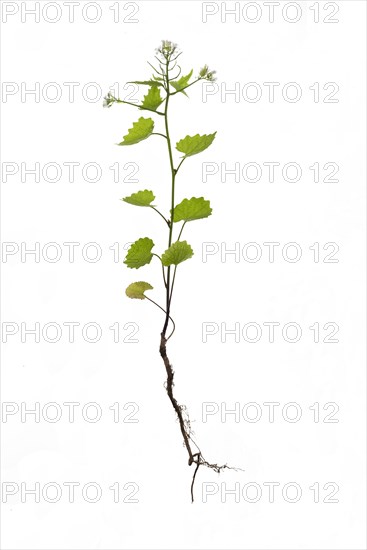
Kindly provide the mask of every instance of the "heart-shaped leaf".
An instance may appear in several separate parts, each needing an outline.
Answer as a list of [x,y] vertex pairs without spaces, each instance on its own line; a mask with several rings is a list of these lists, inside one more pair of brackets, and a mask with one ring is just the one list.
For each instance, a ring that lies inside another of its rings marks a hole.
[[149,284],[149,283],[141,281],[132,283],[127,287],[125,292],[128,297],[134,299],[145,299],[144,291],[149,290],[154,288]]
[[162,263],[164,266],[177,265],[190,258],[193,256],[193,251],[190,245],[185,241],[177,241],[170,246],[162,255]]
[[137,269],[147,264],[149,264],[153,256],[151,251],[155,243],[149,238],[140,238],[131,245],[129,249],[126,257],[124,263],[130,268],[135,268]]
[[208,148],[211,144],[216,136],[216,131],[212,134],[206,135],[202,135],[197,134],[194,136],[187,136],[178,142],[177,141],[176,148],[177,150],[185,154],[186,157],[192,156],[201,152]]
[[147,138],[152,134],[154,127],[154,121],[150,118],[145,118],[141,117],[137,122],[133,123],[133,127],[128,130],[128,134],[123,137],[123,141],[118,144],[122,146],[135,144]]
[[127,203],[138,206],[145,207],[150,206],[150,204],[155,198],[155,197],[152,191],[148,190],[142,190],[135,193],[134,193],[127,197],[124,197],[122,200]]
[[205,218],[211,215],[212,209],[210,206],[210,201],[206,200],[202,197],[198,198],[193,197],[190,199],[185,199],[174,208],[173,222],[186,221],[190,221]]

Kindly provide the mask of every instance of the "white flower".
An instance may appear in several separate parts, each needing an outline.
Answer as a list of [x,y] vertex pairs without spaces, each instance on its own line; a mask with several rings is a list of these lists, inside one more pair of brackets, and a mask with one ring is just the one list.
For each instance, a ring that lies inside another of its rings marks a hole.
[[216,71],[211,70],[210,72],[208,65],[204,65],[204,66],[199,72],[199,77],[206,80],[210,81],[214,81],[217,79],[213,76],[216,74]]
[[112,106],[112,105],[116,100],[116,98],[110,93],[112,92],[108,92],[108,94],[104,97],[103,106],[104,108],[108,108]]
[[161,43],[160,47],[156,49],[156,53],[160,54],[166,59],[172,56],[177,50],[177,44],[167,40],[162,40]]

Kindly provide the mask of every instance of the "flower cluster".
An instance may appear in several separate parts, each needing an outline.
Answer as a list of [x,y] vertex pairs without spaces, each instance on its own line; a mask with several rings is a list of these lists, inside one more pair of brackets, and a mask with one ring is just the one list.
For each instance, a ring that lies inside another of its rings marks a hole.
[[204,79],[210,81],[215,81],[216,79],[217,78],[213,75],[217,74],[215,70],[209,70],[209,68],[206,64],[200,71],[199,73],[199,77],[202,79]]
[[156,49],[156,53],[162,55],[165,60],[169,59],[174,55],[172,54],[178,53],[178,48],[177,44],[167,40],[162,40],[161,43],[160,47]]
[[118,100],[110,93],[112,92],[108,92],[108,94],[104,97],[103,106],[104,107],[108,108],[112,106],[112,104],[116,102]]

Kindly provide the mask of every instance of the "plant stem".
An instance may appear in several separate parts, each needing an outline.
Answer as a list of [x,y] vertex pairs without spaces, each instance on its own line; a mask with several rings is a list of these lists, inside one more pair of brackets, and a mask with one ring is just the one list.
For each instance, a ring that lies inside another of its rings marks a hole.
[[[170,296],[169,301],[170,307],[171,305],[172,297],[174,285],[176,275],[177,265],[175,265],[173,278],[171,286]],[[184,221],[177,239],[177,241],[179,241],[184,228],[186,223],[186,221]],[[177,174],[177,171],[176,172]]]
[[172,93],[171,95],[176,95],[178,93],[182,92],[188,88],[195,84],[202,79],[200,78],[197,79],[190,84],[189,84],[183,88]]
[[161,133],[153,132],[155,133],[150,134],[153,135],[158,135],[163,137],[166,138],[166,135],[165,135]]
[[[153,300],[147,296],[144,297],[149,300],[149,301],[155,305],[165,313],[166,313],[166,310]],[[170,335],[170,338],[175,330],[175,323],[171,316],[169,314],[169,319],[170,319],[173,325],[173,330]],[[167,339],[168,341],[168,338]]]
[[177,265],[175,265],[173,277],[171,288],[170,299],[169,298],[170,305],[171,305],[173,289],[176,275]]
[[140,109],[141,110],[145,110],[153,112],[160,115],[164,116],[164,113],[156,110],[145,107],[140,107],[142,106],[128,101],[117,99],[116,100],[117,103],[122,103],[130,105]]
[[149,205],[150,207],[151,208],[157,212],[164,220],[169,227],[169,222],[161,212],[155,207],[151,205]]
[[149,62],[148,63],[153,69],[157,74],[159,74],[164,77],[164,73],[159,71]]
[[[167,355],[166,346],[167,341],[166,334],[169,318],[170,320],[170,305],[172,297],[172,292],[177,266],[175,266],[172,287],[170,284],[171,266],[168,266],[167,271],[166,298],[166,316],[164,325],[161,333],[160,350],[160,354],[163,360],[166,370],[167,377],[166,386],[166,390],[172,405],[178,417],[180,428],[189,457],[189,466],[193,463],[197,456],[197,465],[200,461],[200,455],[195,455],[191,449],[190,440],[190,431],[184,419],[182,409],[173,394],[174,378],[174,372]],[[166,87],[167,95],[165,101],[165,108],[164,113],[165,125],[171,174],[171,207],[169,225],[169,234],[168,249],[171,245],[172,241],[173,220],[174,208],[175,180],[177,170],[174,168],[171,143],[168,124],[168,107],[170,94],[169,87],[169,58],[166,59]],[[173,335],[173,331],[169,337]]]
[[177,173],[179,170],[179,169],[184,161],[186,157],[185,155],[180,162],[176,170],[176,175]]
[[179,241],[184,228],[187,221],[188,220],[184,221],[183,225],[182,226],[177,240]]
[[167,289],[167,282],[165,276],[164,265],[163,265],[161,257],[157,254],[153,253],[153,256],[156,256],[160,261],[162,267],[162,271],[163,277],[164,285]]
[[[182,411],[182,407],[178,403],[173,394],[173,385],[174,373],[167,355],[166,346],[167,341],[166,334],[168,323],[170,316],[170,305],[172,297],[172,292],[176,269],[176,265],[171,288],[170,282],[171,272],[171,266],[168,266],[167,271],[166,300],[166,316],[164,325],[161,333],[160,352],[162,358],[165,366],[167,375],[166,390],[170,400],[179,420],[180,428],[189,457],[189,466],[193,463],[195,456],[191,450],[190,439],[190,434],[185,422]],[[167,93],[165,104],[164,116],[169,158],[171,173],[171,207],[169,225],[169,235],[168,248],[171,246],[172,240],[173,218],[174,208],[175,182],[175,178],[177,171],[174,167],[173,160],[171,143],[168,124],[168,107],[170,94],[169,87],[169,59],[167,56],[166,65],[166,73],[165,77],[166,81]]]
[[[171,245],[172,241],[173,219],[174,204],[175,182],[176,171],[173,162],[172,149],[169,131],[168,120],[168,109],[170,93],[169,86],[169,60],[167,57],[166,66],[166,73],[165,77],[166,79],[167,93],[165,103],[164,117],[167,142],[171,174],[171,207],[169,229],[169,234],[168,249]],[[168,324],[168,318],[170,311],[170,284],[171,266],[168,266],[167,273],[166,300],[166,311],[167,313],[165,322],[162,333],[165,336]]]

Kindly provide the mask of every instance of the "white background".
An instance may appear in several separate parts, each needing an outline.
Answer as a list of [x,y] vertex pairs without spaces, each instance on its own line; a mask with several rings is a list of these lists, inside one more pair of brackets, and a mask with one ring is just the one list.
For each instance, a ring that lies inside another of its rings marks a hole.
[[[202,22],[202,2],[138,2],[137,24],[121,21],[132,9],[121,2],[120,23],[113,20],[112,2],[98,2],[102,15],[96,24],[83,20],[81,1],[72,24],[61,1],[62,19],[54,24],[28,16],[21,22],[21,10],[35,2],[12,2],[20,11],[2,23],[2,80],[31,88],[40,82],[41,96],[2,95],[3,162],[33,163],[97,162],[103,170],[100,182],[88,183],[78,168],[72,183],[65,167],[59,182],[35,181],[31,174],[22,183],[20,172],[2,184],[2,241],[33,247],[55,241],[64,253],[55,264],[28,254],[22,263],[20,252],[3,258],[2,319],[9,324],[81,323],[71,344],[65,326],[60,341],[54,344],[28,336],[22,344],[20,331],[3,344],[2,400],[28,406],[57,402],[64,414],[57,423],[17,414],[2,419],[2,482],[25,484],[79,482],[74,504],[69,502],[65,487],[59,502],[21,500],[20,491],[2,505],[2,547],[8,549],[229,548],[242,549],[364,549],[365,435],[364,293],[365,117],[365,2],[359,1],[338,2],[337,24],[322,21],[332,9],[319,1],[320,21],[316,24],[310,2],[298,2],[302,15],[297,23],[286,22],[279,7],[271,24],[265,3],[259,1],[262,17],[255,23],[215,14]],[[218,132],[212,147],[184,163],[177,179],[177,201],[192,196],[210,198],[214,213],[209,219],[187,224],[184,235],[195,251],[194,258],[179,267],[172,310],[178,328],[167,349],[176,373],[176,397],[187,406],[199,444],[207,460],[237,466],[246,471],[217,474],[201,467],[196,482],[196,502],[191,504],[189,491],[192,473],[172,409],[164,389],[164,368],[157,349],[164,316],[151,303],[128,300],[123,289],[134,280],[149,280],[155,288],[149,296],[163,303],[162,281],[157,258],[136,273],[123,266],[124,244],[149,235],[161,254],[168,240],[163,222],[155,213],[124,204],[118,199],[140,189],[153,189],[160,209],[168,213],[170,176],[165,141],[156,135],[130,149],[115,146],[142,112],[123,104],[102,110],[102,100],[88,101],[81,92],[86,83],[96,82],[104,94],[118,81],[122,97],[124,82],[151,77],[150,62],[161,39],[171,39],[181,46],[183,74],[194,68],[194,75],[206,63],[217,72],[218,92],[203,101],[201,83],[190,90],[190,100],[177,94],[170,104],[172,142],[188,134]],[[202,182],[202,163],[269,163],[297,162],[302,168],[302,178],[296,183],[284,181],[279,170],[272,184],[264,172],[259,182],[235,181],[232,175],[223,183],[218,174]],[[202,323],[258,323],[264,330],[258,343],[235,342],[233,336],[222,343],[219,333],[202,342]],[[256,263],[216,253],[203,262],[203,242],[218,243],[218,249],[256,241],[264,254]],[[256,401],[263,414],[258,422],[217,414],[202,423],[202,403],[214,402],[224,409]],[[247,82],[258,82],[264,95],[256,103],[219,92],[234,87],[238,81],[241,91]],[[311,164],[338,163],[338,183],[314,182]],[[138,403],[137,423],[113,422],[111,404]],[[114,502],[110,485],[136,482],[138,503]],[[137,323],[139,343],[114,342],[110,326],[117,322],[122,326]],[[111,164],[138,163],[137,183],[114,182]],[[84,421],[79,410],[88,402],[97,402],[103,411],[100,422]],[[103,491],[99,503],[83,501],[80,486],[95,481]],[[296,344],[284,341],[280,329],[288,322],[299,323],[303,335]],[[93,321],[103,329],[99,343],[83,341],[81,327]],[[103,250],[101,260],[93,264],[82,258],[81,248],[93,241]],[[293,264],[282,257],[281,248],[290,241],[300,244],[302,258]],[[280,90],[289,82],[298,82],[303,96],[295,103],[285,100]],[[282,495],[283,486],[292,481],[303,490],[299,502],[289,503]],[[282,406],[296,401],[303,417],[293,424],[282,417]],[[251,504],[241,493],[249,481],[263,488],[260,500]],[[45,84],[55,81],[63,92],[59,101],[52,102],[41,95]],[[327,321],[339,324],[338,343],[323,343]],[[337,263],[324,263],[324,243],[338,243]],[[337,423],[324,423],[325,403],[338,404]],[[338,83],[337,103],[325,103],[324,84]],[[323,502],[326,482],[339,486],[335,503]],[[81,403],[74,424],[68,421],[65,402]],[[273,344],[269,342],[264,322],[280,322]],[[203,502],[204,484],[217,483],[218,492]],[[71,264],[65,242],[81,243]],[[273,103],[263,82],[279,82]],[[310,326],[320,322],[322,340],[315,344]],[[264,242],[279,242],[272,264]],[[265,402],[280,402],[271,424]],[[238,483],[241,491],[239,502],[224,492]],[[321,261],[316,263],[309,247],[320,242]],[[266,482],[280,483],[270,504]],[[71,102],[65,82],[80,83]],[[320,483],[320,503],[316,503],[310,486]],[[314,422],[312,404],[320,403],[320,422]],[[316,104],[311,86],[320,82],[320,101]],[[110,246],[120,244],[120,259],[116,263]]]

